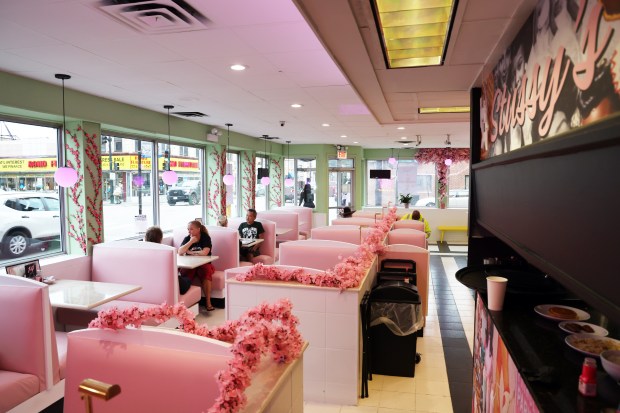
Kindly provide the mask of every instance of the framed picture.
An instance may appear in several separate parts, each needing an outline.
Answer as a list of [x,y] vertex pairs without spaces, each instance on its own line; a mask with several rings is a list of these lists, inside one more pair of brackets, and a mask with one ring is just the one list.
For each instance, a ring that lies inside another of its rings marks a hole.
[[20,276],[28,278],[34,279],[36,275],[40,268],[39,260],[34,260],[28,262],[11,266],[5,266],[6,273],[10,275]]

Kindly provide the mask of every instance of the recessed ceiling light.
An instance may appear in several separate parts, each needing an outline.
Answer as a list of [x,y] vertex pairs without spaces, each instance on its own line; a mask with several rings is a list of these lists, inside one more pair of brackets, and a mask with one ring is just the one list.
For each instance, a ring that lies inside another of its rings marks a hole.
[[400,130],[404,130],[406,128],[402,126],[401,126],[396,129]]
[[242,71],[246,69],[246,66],[241,64],[235,64],[229,67],[235,71]]
[[322,126],[324,127],[328,127],[331,125],[327,123],[323,123]]
[[339,137],[343,138],[347,138],[347,135],[342,135]]
[[356,144],[360,143],[357,141],[352,142],[355,144]]
[[402,140],[406,140],[408,138],[404,136],[400,138]]
[[408,145],[410,144],[407,143],[403,144],[403,146],[410,146]]
[[295,108],[300,108],[304,105],[298,103],[294,103],[290,105],[292,106],[290,107]]
[[421,114],[447,113],[470,113],[470,106],[455,106],[453,107],[420,107],[417,111]]

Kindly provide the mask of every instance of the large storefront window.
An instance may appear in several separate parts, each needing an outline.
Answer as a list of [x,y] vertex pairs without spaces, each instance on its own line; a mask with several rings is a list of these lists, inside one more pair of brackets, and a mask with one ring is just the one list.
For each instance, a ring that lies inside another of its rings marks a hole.
[[0,265],[5,265],[12,261],[30,257],[36,257],[62,251],[60,204],[57,187],[53,178],[54,173],[57,168],[57,154],[59,130],[55,128],[0,121]]
[[257,180],[255,198],[255,207],[256,211],[264,211],[268,209],[268,199],[267,194],[270,186],[262,184],[261,179],[261,171],[267,171],[268,158],[256,156],[256,162]]
[[[163,231],[169,231],[176,227],[186,226],[188,222],[197,218],[203,219],[202,209],[205,197],[201,177],[200,168],[202,164],[203,155],[202,150],[196,148],[174,145],[169,148],[167,144],[158,143],[158,175],[160,210],[160,226]],[[166,150],[170,150],[170,169],[177,173],[177,183],[167,186],[163,181],[162,176],[168,161],[166,155]],[[189,155],[179,155],[185,152]]]
[[456,162],[450,165],[449,174],[449,179],[448,183],[449,191],[448,208],[469,208],[469,161],[462,161],[460,162]]
[[[371,206],[387,206],[391,201],[391,205],[399,205],[399,195],[410,193],[413,197],[411,204],[417,206],[435,206],[435,168],[434,164],[419,164],[416,160],[401,159],[395,164],[391,164],[386,160],[371,160],[367,161],[367,178],[368,186],[366,205]],[[390,170],[390,179],[370,179],[370,170]]]
[[153,214],[153,190],[157,188],[153,183],[152,174],[153,142],[103,135],[101,141],[102,183],[104,236],[105,241],[110,241],[142,235],[146,228],[154,223]]

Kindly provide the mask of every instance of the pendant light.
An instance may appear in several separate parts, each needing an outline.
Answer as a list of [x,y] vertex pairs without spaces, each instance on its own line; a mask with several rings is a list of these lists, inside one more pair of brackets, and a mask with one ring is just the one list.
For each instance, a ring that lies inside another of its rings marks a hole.
[[[261,179],[261,184],[265,185],[266,186],[270,184],[270,177],[268,176],[263,176]],[[265,158],[268,165],[269,161],[267,157],[267,143],[268,135],[263,135],[263,137],[265,141]],[[269,176],[269,168],[267,164],[267,172]]]
[[229,157],[230,137],[230,127],[234,125],[230,123],[226,123],[225,125],[226,125],[228,129],[227,133],[228,141],[226,148],[226,173],[223,178],[223,180],[224,184],[228,186],[233,184],[234,182],[234,175],[233,177],[231,170],[230,173],[227,169]]
[[394,150],[392,147],[392,153],[389,159],[388,158],[388,163],[392,165],[396,164],[397,162],[396,158],[394,158],[393,151]]
[[162,179],[165,184],[170,185],[177,183],[177,173],[171,170],[171,148],[170,125],[170,109],[175,107],[171,105],[164,105],[164,108],[167,109],[168,133],[168,152],[167,150],[168,165],[167,169],[162,175]]
[[[54,179],[57,184],[62,187],[71,187],[76,183],[78,179],[78,175],[76,170],[72,168],[66,166],[66,159],[65,162],[65,166],[57,168],[54,174]],[[64,81],[70,79],[72,76],[65,74],[55,74],[55,78],[62,80],[62,107],[63,113],[62,136],[62,142],[64,146],[66,134],[66,126],[65,103],[65,88]]]
[[[294,182],[293,178],[287,177],[284,182],[284,183],[286,187],[290,187],[293,186]],[[289,140],[286,141],[287,145],[287,159],[290,159],[290,145],[291,141]]]

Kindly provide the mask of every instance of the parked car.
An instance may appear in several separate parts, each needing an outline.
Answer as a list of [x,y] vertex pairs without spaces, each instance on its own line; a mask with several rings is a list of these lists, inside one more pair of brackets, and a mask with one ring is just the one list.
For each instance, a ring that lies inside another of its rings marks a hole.
[[[468,208],[469,204],[469,191],[464,189],[460,190],[449,190],[448,208]],[[436,199],[433,197],[426,197],[418,200],[415,204],[415,206],[422,207],[436,207]]]
[[0,197],[0,235],[2,252],[11,259],[18,258],[24,255],[30,246],[39,246],[43,249],[47,248],[48,242],[60,238],[60,208],[58,195],[54,193],[20,192],[1,192]]
[[172,188],[168,190],[167,197],[167,201],[169,205],[174,205],[178,202],[187,202],[191,205],[195,205],[200,202],[201,194],[201,190],[200,181],[192,180],[188,180],[175,184]]

